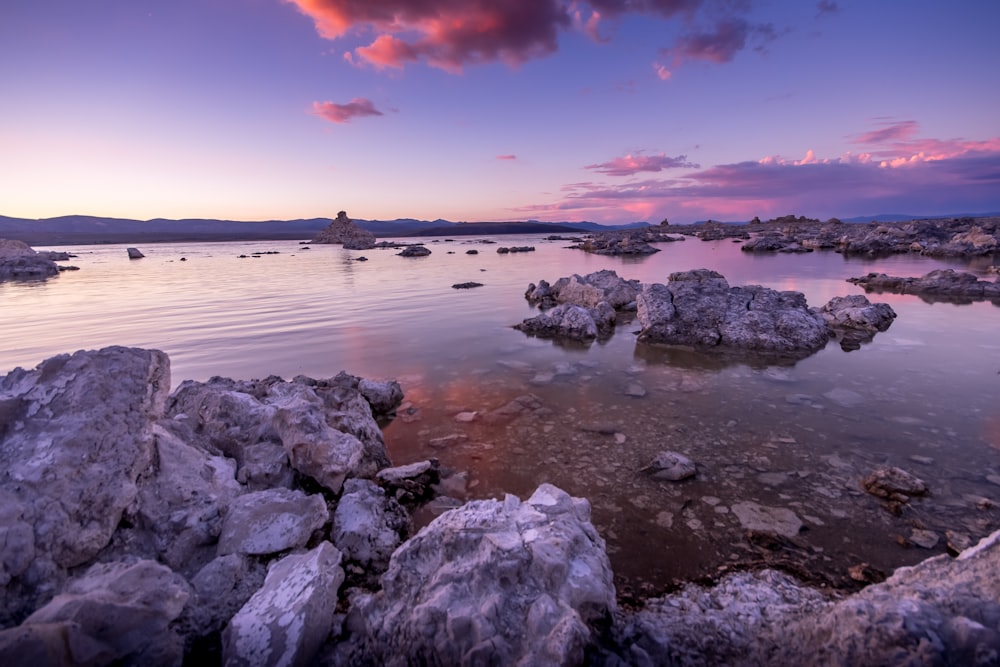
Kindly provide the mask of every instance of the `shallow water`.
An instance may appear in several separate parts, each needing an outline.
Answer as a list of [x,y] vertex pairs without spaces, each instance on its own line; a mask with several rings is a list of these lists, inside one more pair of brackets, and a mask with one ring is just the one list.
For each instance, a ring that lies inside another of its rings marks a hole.
[[[811,306],[861,290],[844,279],[873,271],[912,276],[947,266],[980,272],[987,267],[905,256],[863,261],[828,252],[793,255],[746,254],[730,241],[661,243],[662,252],[636,260],[589,255],[537,237],[496,237],[497,245],[474,239],[428,240],[429,258],[400,258],[394,250],[345,251],[342,247],[273,242],[147,245],[144,259],[128,261],[124,246],[68,247],[81,270],[36,283],[0,283],[0,373],[64,352],[115,344],[159,348],[171,356],[173,382],[211,377],[330,376],[342,370],[365,377],[399,379],[406,393],[406,410],[384,430],[394,464],[433,457],[462,474],[452,479],[452,493],[460,497],[525,496],[546,480],[589,499],[622,587],[658,591],[675,580],[710,575],[722,566],[760,559],[730,508],[741,500],[794,510],[806,527],[791,547],[809,567],[840,573],[862,561],[886,571],[944,551],[945,529],[978,538],[999,524],[995,501],[1000,481],[1000,308],[990,304],[927,303],[914,296],[878,295],[870,298],[890,303],[899,315],[891,328],[857,351],[845,352],[835,344],[795,365],[745,364],[636,344],[634,323],[622,320],[612,338],[585,347],[529,338],[510,326],[535,313],[522,297],[529,282],[606,269],[646,282],[664,282],[671,271],[716,268],[734,285],[752,283],[804,292]],[[860,478],[883,463],[901,466],[928,481],[932,496],[912,501],[897,517],[858,487]],[[699,463],[698,478],[684,483],[657,482],[638,472],[658,451],[678,450]],[[932,530],[941,538],[932,550],[900,546],[915,528]],[[489,413],[528,394],[529,411],[504,416]],[[530,245],[533,253],[497,254],[496,247]],[[483,282],[479,289],[455,290],[452,283]],[[471,423],[455,420],[459,413],[476,413]]]

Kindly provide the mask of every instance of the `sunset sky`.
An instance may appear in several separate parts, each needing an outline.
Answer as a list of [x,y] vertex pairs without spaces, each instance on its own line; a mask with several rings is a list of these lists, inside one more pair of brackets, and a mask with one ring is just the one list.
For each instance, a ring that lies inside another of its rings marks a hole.
[[537,220],[597,222],[735,220],[791,214],[823,218],[898,213],[922,215],[1000,211],[1000,3],[996,0],[769,0],[4,0],[0,9],[0,215],[35,218],[74,214],[146,219],[192,217],[249,220],[333,217],[339,209],[364,219]]

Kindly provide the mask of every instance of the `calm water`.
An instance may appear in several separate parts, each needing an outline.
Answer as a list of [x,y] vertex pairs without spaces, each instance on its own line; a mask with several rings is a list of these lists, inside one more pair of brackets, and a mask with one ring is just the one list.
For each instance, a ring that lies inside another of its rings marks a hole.
[[[322,378],[344,370],[365,377],[399,379],[406,393],[407,410],[384,431],[394,462],[399,464],[434,456],[456,472],[450,492],[459,497],[525,496],[545,480],[590,499],[622,587],[659,589],[676,579],[705,575],[728,563],[752,562],[756,557],[730,507],[741,500],[794,510],[806,527],[797,539],[811,566],[841,573],[864,561],[885,570],[943,551],[946,529],[977,538],[998,525],[998,514],[989,501],[1000,497],[1000,308],[989,304],[926,303],[915,296],[878,295],[900,315],[889,330],[858,351],[844,352],[836,344],[793,366],[753,366],[636,345],[634,323],[622,322],[610,340],[584,347],[528,338],[510,326],[535,313],[522,297],[528,283],[608,268],[644,282],[665,282],[669,272],[699,268],[718,269],[733,285],[753,283],[805,292],[811,306],[860,290],[844,280],[871,271],[916,276],[947,265],[980,273],[987,268],[906,256],[856,261],[828,251],[795,256],[747,254],[729,241],[661,244],[661,253],[638,260],[592,256],[540,238],[498,237],[499,245],[535,245],[537,252],[502,255],[481,239],[431,240],[429,258],[400,258],[394,250],[345,251],[340,247],[278,242],[147,245],[142,260],[128,261],[124,246],[69,247],[80,270],[38,283],[0,283],[0,373],[64,352],[116,344],[163,349],[171,356],[173,383],[219,375],[242,378],[303,374]],[[858,488],[858,480],[873,468],[889,462],[927,479],[933,494],[894,516]],[[680,484],[653,481],[637,471],[663,448],[683,452],[700,464],[698,479]],[[933,550],[900,546],[915,528],[934,531],[941,539]],[[489,414],[522,396],[528,411],[500,417]],[[454,290],[452,283],[482,282],[480,289]],[[640,398],[625,394],[637,384],[647,392]],[[455,421],[456,414],[476,412],[472,422]]]

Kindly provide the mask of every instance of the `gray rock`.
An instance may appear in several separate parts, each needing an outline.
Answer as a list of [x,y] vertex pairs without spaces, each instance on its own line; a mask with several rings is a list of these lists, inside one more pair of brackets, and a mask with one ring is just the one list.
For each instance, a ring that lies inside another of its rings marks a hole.
[[294,480],[294,473],[290,465],[288,451],[281,445],[269,442],[261,442],[245,446],[242,452],[242,462],[237,472],[237,480],[248,487],[250,491],[255,491],[278,487],[292,488]]
[[380,593],[355,597],[348,620],[351,639],[337,646],[337,659],[344,664],[351,662],[402,665],[417,662],[429,664],[515,664],[532,665],[581,664],[586,647],[596,638],[594,624],[604,621],[615,608],[615,593],[604,544],[589,521],[589,503],[572,497],[545,483],[525,503],[510,495],[504,500],[475,501],[441,515],[397,550],[383,579]]
[[0,281],[9,280],[42,279],[59,274],[59,268],[52,258],[44,254],[35,252],[30,246],[20,241],[9,239],[0,239]]
[[966,272],[959,272],[952,269],[939,269],[930,272],[919,278],[895,277],[880,273],[870,273],[865,276],[854,278],[849,278],[848,282],[862,286],[866,291],[914,294],[934,300],[934,297],[956,297],[972,299],[993,299],[1000,298],[1000,281],[981,281],[973,274]]
[[154,427],[156,450],[155,462],[139,481],[137,524],[151,535],[157,557],[176,571],[185,572],[200,566],[215,557],[215,546],[228,505],[245,490],[235,479],[235,462],[230,459],[210,455],[183,442],[164,428]]
[[408,517],[395,500],[387,497],[385,491],[369,480],[352,479],[345,483],[343,493],[336,507],[333,518],[332,541],[346,559],[371,570],[384,571],[392,554],[402,541],[401,535],[408,525]]
[[195,642],[221,631],[257,590],[263,585],[267,572],[266,567],[255,558],[237,554],[229,554],[217,558],[207,564],[190,579],[193,594],[177,622],[178,631],[186,638],[186,652],[190,651]]
[[218,555],[234,553],[260,555],[271,554],[305,546],[314,532],[324,526],[329,521],[329,512],[323,498],[318,495],[307,495],[303,492],[279,488],[244,494],[232,503],[223,523],[218,543]]
[[431,250],[421,245],[411,245],[406,247],[399,253],[397,253],[398,256],[405,257],[421,257],[431,255]]
[[827,323],[833,334],[840,338],[842,347],[847,350],[858,349],[862,343],[871,341],[876,333],[887,330],[897,315],[890,305],[883,303],[872,303],[863,295],[856,294],[833,298],[817,311]]
[[146,257],[138,248],[132,247],[127,247],[127,253],[130,260],[139,259]]
[[374,248],[376,244],[376,236],[371,232],[360,228],[349,219],[345,211],[340,211],[336,219],[310,242],[321,244],[342,244],[345,249],[362,250]]
[[48,664],[133,664],[180,665],[183,658],[183,642],[170,626],[180,614],[190,595],[190,588],[183,578],[158,563],[142,560],[131,564],[117,563],[95,565],[79,578],[69,582],[64,591],[26,619],[21,627],[0,632],[0,662],[11,665],[22,664],[28,654],[62,656],[60,660]]
[[358,390],[369,404],[374,415],[390,415],[403,402],[404,394],[399,383],[395,380],[385,381],[376,381],[362,378],[358,383]]
[[677,452],[665,451],[659,453],[648,466],[641,471],[648,473],[655,479],[678,481],[695,476],[697,471],[695,463],[685,456]]
[[636,280],[626,280],[620,277],[612,270],[602,270],[582,276],[575,274],[558,280],[552,285],[542,279],[537,287],[532,283],[524,295],[530,303],[537,304],[544,308],[567,303],[588,308],[595,308],[605,301],[615,310],[622,310],[630,303],[635,301],[641,289],[641,284]]
[[0,602],[0,623],[6,623],[54,595],[66,569],[87,563],[108,544],[126,509],[135,503],[138,493],[136,481],[154,457],[153,424],[161,415],[169,386],[169,361],[163,352],[114,347],[53,357],[29,372],[19,368],[0,378],[0,467],[5,471],[0,486],[0,514],[4,519],[0,533],[0,586],[18,586],[17,595],[5,595]]
[[794,512],[786,508],[780,508],[764,506],[751,501],[744,501],[732,505],[731,510],[736,516],[744,529],[748,530],[772,533],[791,538],[796,536],[802,528],[802,521]]
[[440,482],[440,466],[436,458],[396,467],[383,469],[376,476],[377,482],[388,489],[396,498],[402,501],[413,501],[426,498],[432,494],[434,485]]
[[823,318],[809,309],[803,295],[797,292],[780,292],[759,286],[731,287],[722,275],[710,270],[701,269],[671,274],[668,285],[654,284],[645,286],[637,299],[637,317],[641,326],[640,339],[647,342],[689,346],[708,351],[779,353],[795,356],[808,355],[824,347],[830,336]]
[[332,610],[336,607],[338,590],[344,579],[340,552],[328,542],[324,542],[307,553],[289,555],[272,565],[262,586],[231,620],[222,637],[224,664],[231,667],[244,666],[307,665],[330,633],[333,622]]
[[532,318],[528,318],[513,327],[530,335],[546,338],[554,338],[558,337],[584,341],[594,339],[601,335],[609,334],[614,326],[616,314],[613,308],[606,302],[601,302],[595,307],[591,308],[567,303],[561,304]]

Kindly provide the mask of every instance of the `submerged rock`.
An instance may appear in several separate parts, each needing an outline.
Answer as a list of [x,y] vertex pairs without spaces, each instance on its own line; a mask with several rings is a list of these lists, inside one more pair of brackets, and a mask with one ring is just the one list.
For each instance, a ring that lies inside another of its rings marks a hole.
[[696,476],[697,468],[695,463],[685,456],[676,452],[665,451],[658,454],[651,463],[640,471],[650,474],[655,479],[678,481]]
[[869,493],[878,497],[884,498],[905,500],[907,496],[919,496],[924,495],[929,491],[925,481],[898,467],[885,467],[875,470],[862,480],[862,487]]
[[504,500],[473,501],[438,517],[394,553],[379,593],[355,597],[347,623],[351,637],[336,650],[342,663],[352,662],[399,665],[417,662],[432,664],[581,664],[585,649],[597,639],[599,629],[615,609],[615,593],[604,545],[590,521],[589,504],[545,483],[525,503],[510,495]]
[[375,236],[372,232],[362,229],[356,225],[347,216],[346,212],[340,210],[336,219],[310,242],[321,244],[342,244],[345,249],[362,250],[374,248],[376,244]]
[[645,286],[637,298],[640,341],[689,346],[702,350],[777,353],[804,356],[823,348],[831,336],[823,318],[808,308],[803,294],[789,291],[781,292],[759,286],[731,287],[723,276],[715,271],[701,269],[671,274],[667,285],[653,284]]
[[584,341],[596,339],[600,335],[609,333],[613,328],[616,316],[613,308],[606,302],[602,302],[596,307],[592,308],[566,303],[559,305],[532,318],[527,319],[513,327],[529,335],[547,338],[558,337]]

